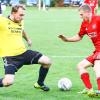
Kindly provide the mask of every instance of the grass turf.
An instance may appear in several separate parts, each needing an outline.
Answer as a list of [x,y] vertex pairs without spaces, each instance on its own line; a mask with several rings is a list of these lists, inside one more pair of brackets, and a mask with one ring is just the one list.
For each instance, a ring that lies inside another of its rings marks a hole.
[[[81,21],[78,14],[78,8],[52,8],[47,11],[39,11],[35,8],[31,7],[28,7],[26,11],[25,22],[25,30],[29,35],[31,38],[33,43],[32,48],[28,48],[30,49],[39,51],[48,56],[51,58],[53,63],[51,67],[45,82],[51,89],[51,91],[47,92],[42,92],[44,91],[34,89],[33,84],[37,81],[38,75],[39,65],[32,65],[24,66],[16,73],[14,85],[11,86],[7,88],[0,88],[0,100],[68,100],[66,99],[73,100],[95,100],[100,99],[100,98],[90,98],[86,95],[81,95],[77,93],[79,91],[85,88],[84,87],[84,86],[80,79],[80,77],[76,69],[77,63],[83,59],[85,57],[91,54],[94,49],[93,46],[90,41],[88,37],[84,37],[82,41],[77,43],[65,43],[60,40],[56,37],[60,34],[63,34],[67,36],[72,36],[76,34],[79,30],[79,28]],[[58,80],[63,77],[67,77],[68,79],[69,77],[72,82],[73,86],[71,90],[72,91],[67,91],[63,92],[59,90],[57,86]],[[95,80],[95,75],[91,68],[87,70],[90,72],[91,80],[95,89],[97,88]],[[0,60],[0,75],[3,76],[4,72],[2,60]],[[8,10],[4,12],[4,15],[8,15],[9,11],[10,12],[9,8],[6,9]]]

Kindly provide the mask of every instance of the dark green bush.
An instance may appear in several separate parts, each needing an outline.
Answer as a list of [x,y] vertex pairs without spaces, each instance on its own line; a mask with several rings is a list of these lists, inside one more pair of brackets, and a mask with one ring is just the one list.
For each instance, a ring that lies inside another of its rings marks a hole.
[[53,7],[58,3],[62,2],[62,0],[51,0],[51,6]]

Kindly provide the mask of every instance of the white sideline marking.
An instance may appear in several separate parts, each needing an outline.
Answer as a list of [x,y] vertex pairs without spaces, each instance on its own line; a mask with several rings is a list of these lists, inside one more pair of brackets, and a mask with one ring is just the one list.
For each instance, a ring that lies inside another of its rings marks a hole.
[[78,55],[74,56],[62,56],[58,55],[60,56],[50,56],[53,58],[83,58],[87,56],[76,56]]

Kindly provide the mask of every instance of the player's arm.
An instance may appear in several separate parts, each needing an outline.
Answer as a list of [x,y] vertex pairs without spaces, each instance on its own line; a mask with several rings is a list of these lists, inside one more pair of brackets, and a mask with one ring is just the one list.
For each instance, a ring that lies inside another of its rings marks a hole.
[[22,32],[23,36],[23,37],[27,42],[29,46],[32,46],[32,42],[30,38],[29,38],[27,34],[23,29],[23,34]]
[[94,10],[95,10],[95,13],[97,13],[98,8],[98,4],[96,4],[96,6]]
[[83,38],[81,37],[77,34],[78,35],[76,35],[72,37],[65,37],[64,35],[60,35],[58,36],[62,41],[67,42],[76,42],[81,40]]

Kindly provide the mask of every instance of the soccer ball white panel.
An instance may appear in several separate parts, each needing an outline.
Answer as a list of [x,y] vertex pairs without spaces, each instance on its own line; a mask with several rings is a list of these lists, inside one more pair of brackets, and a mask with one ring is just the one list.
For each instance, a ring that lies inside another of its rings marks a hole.
[[61,90],[67,91],[71,89],[72,85],[72,83],[70,79],[66,78],[61,78],[58,82],[58,88]]

